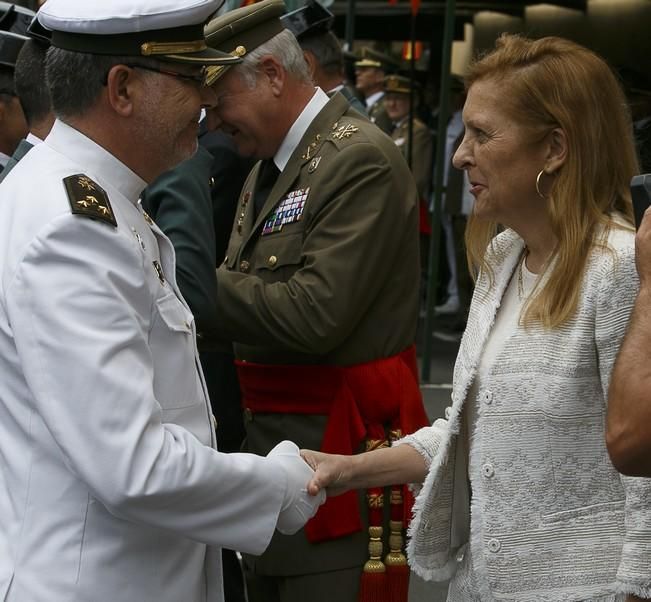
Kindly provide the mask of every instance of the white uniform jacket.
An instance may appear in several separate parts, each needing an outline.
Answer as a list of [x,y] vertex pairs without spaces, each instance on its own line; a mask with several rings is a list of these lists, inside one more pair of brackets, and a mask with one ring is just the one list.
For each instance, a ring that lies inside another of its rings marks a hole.
[[544,602],[613,600],[616,592],[636,593],[646,598],[651,596],[651,479],[621,477],[612,466],[606,450],[604,432],[607,392],[613,364],[624,334],[638,286],[634,255],[634,232],[612,229],[607,240],[612,250],[595,249],[587,262],[576,315],[558,329],[546,330],[539,326],[518,326],[483,379],[475,402],[478,415],[473,444],[481,474],[473,484],[472,529],[469,533],[467,457],[461,426],[463,411],[487,339],[503,295],[522,255],[523,240],[509,229],[492,242],[487,255],[495,277],[492,287],[485,272],[477,282],[467,324],[455,365],[451,408],[446,411],[447,425],[438,422],[404,439],[431,461],[430,470],[415,504],[408,548],[410,564],[423,578],[446,580],[455,572],[458,549],[472,539],[472,562],[482,601]]
[[[0,485],[0,600],[19,602],[211,602],[222,601],[220,545],[256,554],[263,552],[273,532],[284,495],[286,478],[279,467],[264,458],[241,454],[220,454],[216,449],[205,385],[197,357],[193,317],[176,286],[174,252],[170,242],[155,225],[149,224],[136,200],[146,184],[112,155],[73,128],[57,121],[47,141],[30,152],[0,186]],[[81,173],[105,190],[118,226],[73,213],[63,179]]]

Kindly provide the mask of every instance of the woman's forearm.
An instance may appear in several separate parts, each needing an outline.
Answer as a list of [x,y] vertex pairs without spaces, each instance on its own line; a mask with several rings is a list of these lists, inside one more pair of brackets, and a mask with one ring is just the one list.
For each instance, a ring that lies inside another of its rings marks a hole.
[[301,453],[307,463],[315,470],[315,475],[307,488],[314,495],[320,490],[326,488],[330,495],[336,495],[352,489],[360,489],[423,481],[428,471],[427,465],[422,455],[408,444],[375,450],[352,456],[332,455],[303,449]]

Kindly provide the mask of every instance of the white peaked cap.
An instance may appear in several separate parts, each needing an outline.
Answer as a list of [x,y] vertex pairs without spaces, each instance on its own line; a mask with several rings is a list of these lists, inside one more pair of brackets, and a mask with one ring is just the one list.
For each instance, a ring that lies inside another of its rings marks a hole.
[[241,62],[240,58],[207,47],[203,32],[204,25],[220,6],[220,0],[48,0],[36,14],[41,25],[52,32],[52,46],[77,52],[121,56],[142,56],[169,61],[208,65],[229,65]]

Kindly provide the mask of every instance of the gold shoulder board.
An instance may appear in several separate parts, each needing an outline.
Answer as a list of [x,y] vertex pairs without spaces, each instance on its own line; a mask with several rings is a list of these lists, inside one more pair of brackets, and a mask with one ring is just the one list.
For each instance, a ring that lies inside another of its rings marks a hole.
[[95,182],[90,178],[82,174],[77,174],[64,178],[64,182],[72,212],[73,213],[93,219],[105,222],[117,227],[117,223],[106,192]]

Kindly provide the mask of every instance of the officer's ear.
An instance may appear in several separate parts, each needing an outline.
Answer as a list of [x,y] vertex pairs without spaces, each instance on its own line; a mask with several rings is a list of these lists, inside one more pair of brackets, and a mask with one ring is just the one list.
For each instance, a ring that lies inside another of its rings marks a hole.
[[133,102],[133,94],[136,83],[137,76],[134,69],[123,65],[115,65],[108,71],[106,82],[106,89],[107,99],[112,109],[118,114],[123,117],[128,117],[132,115],[134,109]]
[[316,71],[317,64],[316,59],[312,52],[308,51],[303,51],[303,54],[305,61],[307,64],[311,79],[314,80]]
[[287,74],[281,63],[272,55],[264,55],[259,62],[259,71],[263,79],[269,86],[274,96],[280,96],[285,84]]

